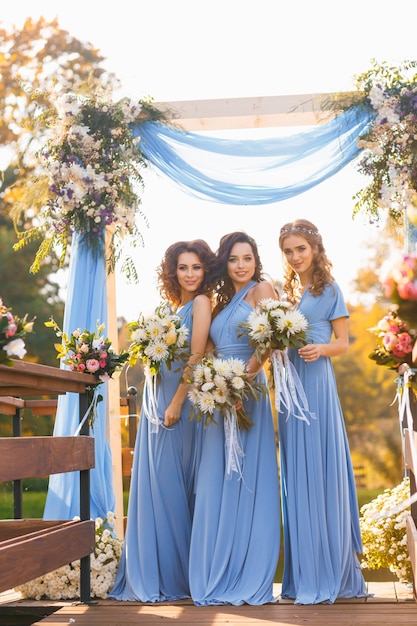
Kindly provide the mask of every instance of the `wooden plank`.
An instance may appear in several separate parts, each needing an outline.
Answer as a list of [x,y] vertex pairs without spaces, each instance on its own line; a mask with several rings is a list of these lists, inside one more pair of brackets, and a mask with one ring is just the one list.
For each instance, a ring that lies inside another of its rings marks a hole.
[[57,473],[81,470],[88,470],[94,468],[94,438],[85,436],[75,437],[0,437],[0,483],[30,477],[35,478]]
[[30,518],[28,519],[10,519],[0,520],[0,541],[5,541],[19,537],[26,534],[37,532],[47,529],[52,529],[57,525],[67,522],[69,520],[44,520],[40,518]]
[[68,391],[78,393],[83,393],[86,386],[96,382],[93,375],[80,373],[49,366],[21,361],[15,361],[11,367],[0,364],[0,392],[2,396],[7,395],[15,395],[19,397],[26,395],[38,395],[49,393],[63,393]]
[[95,540],[95,522],[91,520],[66,522],[57,525],[55,529],[48,528],[0,544],[0,591],[4,591],[52,571],[68,563],[89,555],[94,550]]
[[406,519],[406,523],[407,543],[411,562],[414,580],[417,580],[417,531],[414,520],[410,514]]
[[29,400],[29,399],[24,401],[24,406],[32,411],[33,415],[55,415],[58,403],[57,399],[51,399]]
[[158,624],[174,624],[178,626],[224,626],[290,626],[343,626],[407,626],[416,623],[416,607],[414,603],[390,604],[344,604],[297,606],[290,604],[273,604],[258,606],[220,606],[198,607],[182,604],[161,605],[157,603],[150,605],[142,605],[129,602],[113,605],[102,600],[97,606],[77,605],[65,606],[39,622],[35,622],[32,626],[57,626],[63,624],[73,623],[77,626],[126,626],[130,625],[151,626]]
[[417,450],[417,432],[413,432],[413,436],[414,437],[410,438],[409,429],[405,428],[404,430],[404,434],[405,450],[404,454],[405,460],[405,468],[413,472],[414,476],[417,476],[417,467],[414,467],[414,461],[411,446],[413,441],[414,449]]
[[24,401],[23,399],[10,396],[0,396],[0,414],[9,415],[14,415],[17,409],[20,409],[24,407]]
[[[153,105],[164,112],[169,122],[177,124],[183,129],[189,131],[219,130],[243,128],[265,128],[287,126],[296,126],[315,125],[321,121],[329,118],[335,114],[327,104],[331,96],[337,94],[319,93],[276,96],[250,97],[218,99],[158,102]],[[346,92],[346,100],[350,100],[357,92]]]
[[132,448],[122,448],[122,475],[130,477],[132,472],[133,458],[134,449]]

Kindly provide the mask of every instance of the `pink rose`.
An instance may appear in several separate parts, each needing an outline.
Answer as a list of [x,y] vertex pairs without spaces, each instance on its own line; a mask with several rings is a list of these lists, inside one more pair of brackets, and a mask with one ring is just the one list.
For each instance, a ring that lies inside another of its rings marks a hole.
[[99,366],[102,370],[103,369],[106,367],[107,362],[105,358],[103,358],[99,360]]
[[398,335],[398,342],[392,350],[393,354],[398,357],[401,358],[408,354],[412,351],[413,346],[412,345],[412,341],[410,335],[407,333],[402,333]]
[[77,371],[83,372],[84,370],[85,372],[86,367],[84,363],[81,363],[77,365]]
[[399,283],[397,286],[397,290],[400,297],[405,300],[417,300],[417,281],[411,281],[404,283]]
[[87,359],[86,364],[86,368],[88,372],[93,373],[97,371],[100,367],[99,361],[96,359]]
[[384,336],[382,342],[384,347],[388,352],[392,352],[396,345],[397,345],[398,341],[397,335],[391,332],[387,332]]

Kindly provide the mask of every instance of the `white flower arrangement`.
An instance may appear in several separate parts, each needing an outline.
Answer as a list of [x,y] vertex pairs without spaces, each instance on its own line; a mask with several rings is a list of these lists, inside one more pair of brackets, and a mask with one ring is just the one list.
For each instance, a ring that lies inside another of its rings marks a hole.
[[206,427],[214,421],[214,411],[218,410],[223,417],[234,416],[239,427],[247,430],[254,424],[243,408],[243,401],[251,397],[259,400],[261,393],[267,393],[264,385],[251,381],[244,361],[236,358],[223,359],[206,356],[202,361],[194,366],[190,382],[191,386],[187,394],[193,405],[191,418],[200,421],[204,420]]
[[[143,186],[141,170],[146,166],[146,161],[139,148],[139,137],[133,137],[132,124],[163,117],[162,113],[152,107],[149,102],[142,100],[136,103],[126,98],[114,103],[106,94],[81,95],[69,92],[56,97],[52,94],[53,107],[41,113],[33,123],[46,130],[47,142],[39,151],[33,178],[27,186],[23,195],[15,204],[13,212],[19,242],[13,248],[18,249],[35,239],[42,239],[30,271],[35,274],[57,243],[60,248],[60,264],[63,264],[72,233],[76,231],[83,235],[84,241],[104,254],[104,236],[108,226],[113,227],[109,248],[106,253],[109,270],[113,271],[116,262],[124,251],[120,243],[128,235],[133,246],[142,239],[135,221],[141,202],[140,192]],[[21,214],[28,215],[36,209],[32,227],[20,233]],[[136,274],[132,261],[127,259],[124,269],[128,275]],[[34,99],[40,95],[33,93]]]
[[[95,549],[91,557],[91,597],[105,599],[114,585],[117,570],[123,546],[123,541],[117,538],[114,532],[114,526],[115,518],[113,512],[108,512],[105,519],[95,518]],[[78,560],[56,570],[17,587],[16,591],[21,593],[22,597],[38,600],[47,599],[56,600],[80,599],[80,561]]]
[[[402,221],[406,213],[417,222],[417,179],[416,175],[417,157],[417,88],[416,61],[405,61],[398,67],[390,67],[386,62],[379,64],[373,59],[371,69],[358,76],[356,81],[358,94],[345,108],[364,108],[370,112],[373,118],[366,132],[358,138],[358,147],[364,150],[357,167],[359,172],[372,178],[371,183],[355,195],[354,214],[364,211],[372,221],[379,220],[381,210],[387,213],[395,222]],[[340,107],[336,97],[336,109]]]
[[363,557],[361,563],[363,569],[376,570],[380,568],[388,568],[402,583],[409,584],[413,581],[412,568],[407,543],[406,520],[410,513],[410,509],[400,507],[410,496],[410,485],[409,478],[405,477],[401,483],[392,489],[387,489],[373,500],[361,507],[360,525],[363,545]]
[[283,350],[289,347],[300,347],[306,344],[306,333],[308,326],[307,318],[297,309],[292,308],[288,302],[269,298],[260,301],[256,308],[249,315],[246,322],[239,324],[249,336],[251,346],[255,348],[255,352],[259,361],[267,350]]
[[187,345],[187,338],[190,330],[181,322],[181,318],[173,313],[168,305],[163,303],[151,314],[146,316],[141,313],[138,319],[127,324],[130,335],[131,342],[128,350],[129,354],[129,365],[135,365],[138,360],[148,367],[152,376],[156,376],[163,361],[169,366],[173,360],[182,356]]

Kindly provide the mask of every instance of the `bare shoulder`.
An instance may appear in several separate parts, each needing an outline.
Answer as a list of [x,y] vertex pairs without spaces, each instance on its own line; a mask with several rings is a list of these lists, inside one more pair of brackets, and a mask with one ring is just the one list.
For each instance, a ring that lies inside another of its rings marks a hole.
[[210,299],[204,294],[199,294],[194,298],[193,309],[193,313],[197,311],[197,312],[204,311],[211,311],[212,306],[211,303]]
[[253,290],[253,296],[255,301],[258,302],[259,300],[268,298],[277,299],[277,293],[274,287],[270,281],[265,280],[256,284]]

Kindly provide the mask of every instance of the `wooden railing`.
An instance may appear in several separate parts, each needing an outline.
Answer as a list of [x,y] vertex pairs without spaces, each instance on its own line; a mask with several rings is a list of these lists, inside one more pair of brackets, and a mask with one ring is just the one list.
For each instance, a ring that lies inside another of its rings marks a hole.
[[[82,428],[79,436],[69,437],[21,437],[20,431],[21,413],[26,407],[36,411],[37,401],[26,397],[43,396],[42,404],[45,396],[55,396],[69,392],[79,393],[80,402],[80,416],[84,415],[87,409],[86,387],[91,384],[91,376],[42,365],[16,361],[11,367],[0,365],[0,413],[13,416],[13,437],[0,438],[0,482],[14,481],[14,519],[0,520],[0,592],[7,590],[41,576],[75,560],[80,559],[80,601],[90,602],[90,556],[95,544],[95,522],[90,519],[90,471],[94,466],[94,440],[89,435],[87,422]],[[80,471],[80,520],[64,520],[22,519],[21,479],[45,476],[70,471]]]

